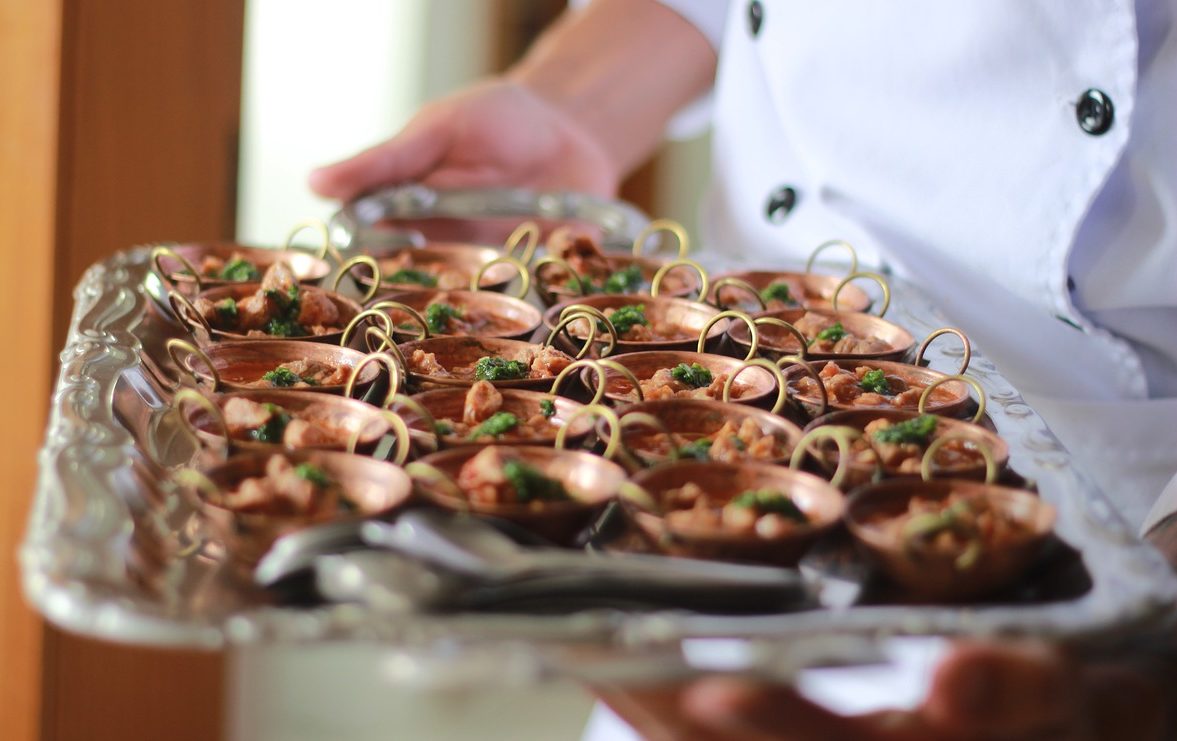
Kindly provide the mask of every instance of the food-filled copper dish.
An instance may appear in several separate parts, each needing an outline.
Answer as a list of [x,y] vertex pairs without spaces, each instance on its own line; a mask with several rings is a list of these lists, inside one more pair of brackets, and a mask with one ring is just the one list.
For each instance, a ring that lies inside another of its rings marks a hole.
[[573,358],[554,348],[517,340],[494,338],[450,336],[429,338],[400,344],[398,349],[407,370],[411,390],[425,390],[436,387],[449,386],[469,387],[479,380],[486,380],[498,387],[542,390],[550,387],[555,377],[573,362]]
[[[829,407],[836,410],[887,409],[918,410],[921,406],[921,398],[927,391],[928,397],[923,407],[926,411],[947,416],[959,416],[968,406],[970,398],[967,377],[946,375],[928,368],[889,361],[863,360],[830,360],[815,364],[827,394]],[[800,366],[791,365],[784,370],[790,393],[808,409],[813,410],[820,404],[818,384]]]
[[[721,341],[728,322],[726,318],[714,321],[720,312],[709,305],[677,298],[615,295],[601,295],[582,298],[552,307],[544,313],[544,325],[549,332],[557,332],[556,341],[559,346],[573,353],[578,352],[589,339],[589,319],[577,318],[565,323],[572,315],[587,309],[609,334],[616,337],[614,354],[630,353],[645,350],[694,350],[705,329],[707,349],[714,349]],[[593,344],[594,356],[603,351],[608,340],[604,332],[598,332]]]
[[369,306],[384,311],[391,317],[396,338],[402,341],[410,337],[419,337],[423,326],[428,336],[467,335],[523,340],[531,338],[541,321],[541,314],[538,309],[522,300],[499,293],[483,291],[428,289],[395,294],[393,298],[375,302]]
[[[901,360],[915,345],[914,337],[906,330],[882,318],[862,313],[816,309],[783,309],[759,313],[753,317],[759,328],[759,350],[762,355],[772,358],[803,352],[806,359],[813,361],[826,359],[853,358],[887,360]],[[737,347],[750,348],[751,334],[748,325],[734,321],[728,328],[728,336]],[[788,328],[771,320],[779,320],[794,327],[805,339],[804,347],[797,335]]]
[[349,272],[357,288],[365,295],[373,294],[378,297],[393,295],[398,292],[436,288],[442,290],[469,290],[476,279],[479,290],[505,292],[519,271],[511,265],[499,261],[505,254],[495,247],[454,242],[428,242],[425,246],[400,248],[388,253],[371,255],[379,269],[379,282],[369,267],[358,268]]
[[323,258],[298,249],[281,250],[243,245],[231,242],[200,242],[169,245],[159,245],[151,255],[156,274],[169,286],[187,295],[194,295],[204,290],[238,283],[259,281],[266,270],[276,262],[283,261],[289,264],[297,280],[304,285],[316,285],[329,274],[331,267]]
[[[873,273],[858,273],[858,254],[849,243],[841,240],[831,240],[821,244],[811,253],[804,272],[754,270],[730,272],[717,277],[712,285],[709,301],[720,308],[737,307],[750,311],[772,311],[794,308],[829,309],[864,312],[870,308],[872,302],[870,296],[851,282],[865,276],[877,282],[883,289],[885,303],[889,303],[889,289],[884,279]],[[817,257],[831,248],[841,248],[850,254],[850,266],[845,276],[826,275],[813,272]],[[885,306],[878,314],[885,314]]]
[[[180,373],[191,377],[200,385],[206,385],[213,391],[234,391],[283,388],[341,395],[353,372],[364,360],[364,354],[350,348],[324,344],[293,341],[244,341],[212,345],[202,350],[184,341],[174,339],[167,342],[167,349]],[[366,391],[380,375],[380,368],[372,363],[360,368],[357,385],[359,391]],[[281,378],[275,382],[275,374]]]
[[802,429],[778,415],[746,405],[730,404],[712,400],[682,399],[649,401],[627,405],[620,417],[623,445],[628,452],[649,465],[673,459],[692,459],[731,463],[746,461],[787,463],[794,447],[802,437]]
[[[742,371],[745,361],[721,355],[678,350],[633,352],[612,357],[612,361],[630,371],[639,383],[640,395],[633,387],[632,382],[617,370],[607,369],[604,396],[615,403],[627,404],[640,401],[702,399],[723,401],[725,384],[738,373],[729,390],[729,399],[740,404],[755,405],[766,404],[774,393],[780,396],[777,380],[774,373],[764,367],[752,367]],[[597,379],[587,368],[582,374],[582,383],[591,390],[597,390]]]
[[[1001,437],[980,425],[939,415],[922,415],[915,410],[845,410],[833,412],[813,420],[804,430],[808,431],[826,425],[842,425],[862,431],[863,437],[852,442],[853,457],[848,467],[848,484],[852,486],[870,481],[879,468],[887,478],[919,478],[927,449],[934,441],[943,439],[944,443],[938,446],[931,462],[936,475],[954,478],[985,480],[989,465],[1000,471],[1008,464],[1009,446]],[[810,451],[830,470],[837,466],[840,457],[837,451],[814,448]]]
[[218,394],[200,401],[191,396],[178,394],[174,402],[184,423],[197,437],[203,447],[218,450],[263,451],[272,451],[278,448],[346,451],[350,447],[361,453],[371,452],[390,429],[390,424],[378,409],[364,402],[332,395],[301,391],[259,389]]
[[504,519],[560,544],[568,543],[589,524],[602,506],[617,496],[626,478],[624,470],[613,463],[590,453],[535,446],[484,446],[450,449],[429,455],[408,468],[419,486],[430,500],[444,508]]
[[756,562],[792,566],[820,536],[838,523],[845,508],[843,495],[827,482],[811,474],[771,464],[744,462],[736,464],[695,461],[680,461],[640,471],[632,481],[647,492],[655,508],[639,506],[633,496],[626,503],[635,524],[655,546],[672,555],[723,560]]
[[338,293],[298,283],[289,265],[283,262],[275,262],[265,273],[259,282],[237,283],[201,291],[190,300],[173,290],[168,299],[176,315],[189,329],[200,344],[207,345],[221,341],[260,340],[272,341],[293,339],[323,343],[339,343],[346,325],[362,310],[357,302]]
[[201,512],[217,540],[223,545],[230,560],[244,566],[254,565],[279,537],[313,525],[338,520],[384,515],[405,504],[412,494],[411,480],[400,467],[370,458],[345,453],[316,450],[298,450],[278,453],[260,452],[237,455],[201,474],[193,469],[184,469],[177,473],[177,479],[195,507]]
[[[436,435],[442,448],[490,445],[554,445],[558,432],[584,405],[570,399],[543,392],[511,388],[497,388],[485,381],[479,381],[468,389],[460,388],[437,389],[416,394],[410,399],[419,407],[400,410],[406,422],[412,430]],[[570,443],[576,445],[584,441],[593,430],[593,421],[586,416],[572,421],[568,434]]]
[[850,498],[846,516],[847,526],[860,545],[890,578],[914,599],[956,601],[986,596],[1014,583],[1034,560],[1051,532],[1056,516],[1054,507],[1027,491],[969,481],[946,479],[929,481],[890,480],[860,488]]

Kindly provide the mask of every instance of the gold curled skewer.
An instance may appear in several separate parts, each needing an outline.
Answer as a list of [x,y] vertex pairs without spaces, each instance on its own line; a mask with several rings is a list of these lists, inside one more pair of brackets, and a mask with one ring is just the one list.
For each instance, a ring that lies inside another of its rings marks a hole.
[[436,486],[445,490],[445,494],[464,504],[463,510],[468,511],[469,502],[463,490],[447,475],[434,465],[421,461],[413,461],[404,466],[405,471],[410,477],[414,483],[424,486]]
[[847,274],[853,274],[857,272],[859,263],[857,252],[853,246],[844,240],[834,239],[822,243],[815,248],[807,260],[805,272],[811,273],[819,254],[833,247],[840,247],[846,250],[851,255],[851,264]]
[[625,442],[625,434],[626,428],[643,426],[652,428],[658,433],[666,435],[669,447],[669,457],[672,462],[680,459],[679,447],[674,434],[661,419],[649,413],[633,411],[624,414],[619,417],[620,427],[620,453],[626,461],[636,470],[649,466],[637,452],[629,448]]
[[866,278],[875,282],[880,286],[883,296],[882,306],[877,316],[881,318],[886,314],[891,302],[891,290],[885,278],[880,274],[872,272],[853,272],[841,280],[835,289],[831,298],[832,310],[839,311],[838,301],[841,291],[854,280]]
[[985,484],[992,484],[996,482],[998,472],[995,458],[991,449],[982,441],[960,432],[950,432],[933,440],[926,450],[922,458],[920,470],[921,478],[926,482],[932,480],[935,454],[948,442],[955,440],[961,440],[973,444],[981,454],[985,462]]
[[598,327],[603,326],[608,336],[604,346],[598,353],[600,357],[605,357],[612,353],[617,346],[618,334],[615,327],[603,313],[592,307],[576,304],[562,311],[556,325],[545,339],[544,346],[553,346],[556,337],[562,333],[573,345],[579,340],[568,329],[573,323],[582,320],[587,322],[588,332],[579,351],[575,357],[578,361],[591,352],[598,335]]
[[553,397],[557,397],[564,381],[576,371],[585,368],[591,369],[597,376],[598,382],[594,395],[588,403],[595,404],[600,402],[605,393],[607,378],[605,369],[598,361],[590,359],[580,359],[575,361],[567,366],[555,377],[548,393]]
[[[389,461],[395,465],[402,466],[406,462],[411,451],[411,438],[409,428],[400,416],[393,412],[386,410],[381,410],[377,413],[386,420],[396,439],[395,450],[395,456]],[[355,454],[360,438],[364,431],[364,425],[359,425],[350,435],[346,450],[351,454]]]
[[702,353],[706,352],[705,348],[710,330],[723,319],[733,318],[738,319],[748,325],[752,344],[748,356],[749,358],[755,355],[760,345],[759,329],[749,315],[742,311],[729,309],[721,312],[710,318],[701,330],[697,344],[696,352]]
[[586,296],[586,286],[584,280],[568,262],[560,258],[552,256],[546,256],[535,262],[532,268],[536,290],[545,304],[553,304],[558,302],[559,298],[554,292],[547,289],[541,273],[542,269],[549,266],[555,266],[567,272],[570,276],[571,287],[577,296]]
[[597,361],[603,368],[616,372],[629,382],[634,389],[638,403],[644,401],[644,394],[639,381],[630,369],[613,359],[602,359]]
[[527,237],[527,245],[523,249],[518,260],[525,265],[530,264],[537,250],[541,234],[541,230],[536,222],[528,220],[521,223],[515,228],[504,243],[503,254],[509,257],[514,257],[514,252],[524,238]]
[[650,492],[640,485],[630,481],[623,481],[618,490],[619,498],[630,502],[639,508],[659,516],[663,514],[662,508],[658,501]]
[[520,277],[520,289],[515,297],[519,299],[525,298],[530,290],[531,284],[531,275],[528,271],[526,265],[516,258],[508,256],[501,256],[483,264],[471,279],[470,290],[475,291],[482,290],[481,283],[484,276],[491,267],[498,264],[507,264],[514,268]]
[[983,388],[975,379],[965,375],[953,375],[943,377],[938,379],[924,389],[920,396],[917,408],[919,414],[926,413],[927,402],[930,398],[931,391],[941,385],[951,381],[959,381],[970,385],[978,394],[978,409],[971,421],[975,424],[981,420],[985,413],[987,405],[987,400]]
[[398,392],[400,386],[403,381],[403,375],[399,365],[392,357],[382,352],[373,352],[364,356],[352,369],[343,391],[345,398],[354,398],[353,393],[362,370],[370,363],[378,363],[385,366],[389,376],[389,389],[384,400],[379,406],[385,409]]
[[[365,345],[370,352],[378,352],[387,353],[401,366],[404,376],[409,375],[409,364],[399,346],[381,329],[377,327],[368,327],[365,332]],[[373,339],[380,344],[374,346]]]
[[612,460],[617,454],[620,444],[620,424],[616,414],[613,410],[600,404],[590,404],[579,409],[567,418],[562,426],[558,428],[555,440],[555,448],[564,450],[568,431],[575,420],[584,416],[594,417],[605,422],[608,428],[608,435],[605,449],[601,455],[607,460]]
[[957,328],[949,327],[942,327],[929,334],[919,346],[915,360],[915,365],[923,365],[924,355],[929,346],[936,338],[948,334],[954,335],[962,341],[963,347],[963,355],[961,363],[955,375],[963,375],[969,366],[972,354],[970,341],[965,333]]
[[201,381],[194,368],[187,367],[178,353],[183,352],[196,357],[207,369],[212,380],[212,387],[210,391],[214,393],[219,391],[222,384],[219,374],[211,359],[205,352],[195,345],[179,338],[173,338],[168,340],[165,346],[169,356],[179,373],[186,375],[191,379],[194,385],[199,386]]
[[828,392],[818,372],[810,362],[800,356],[794,355],[786,355],[778,359],[776,363],[779,368],[783,371],[786,365],[796,364],[801,366],[810,377],[814,379],[817,385],[821,401],[818,411],[813,417],[819,417],[823,415],[827,412],[829,405],[829,401]]
[[191,467],[180,468],[172,474],[172,480],[180,486],[198,490],[202,492],[208,500],[217,505],[221,495],[220,489],[214,484],[210,478],[203,473]]
[[699,292],[694,300],[705,303],[710,285],[710,280],[706,271],[698,262],[685,258],[680,258],[663,265],[657,270],[651,281],[650,295],[654,298],[658,296],[661,290],[662,284],[667,274],[673,270],[684,267],[692,270],[698,274],[700,278]]
[[173,279],[173,273],[165,271],[162,265],[161,258],[165,257],[175,260],[180,263],[182,267],[193,279],[195,293],[199,293],[204,289],[199,273],[191,263],[185,258],[166,245],[158,245],[151,250],[150,260],[153,267],[170,289],[178,289],[178,282]]
[[721,293],[723,288],[729,287],[737,289],[752,296],[761,311],[767,311],[767,304],[759,291],[747,281],[731,276],[726,276],[715,281],[711,288],[711,294],[713,298],[713,306],[725,311],[731,307],[721,302]]
[[747,359],[736,371],[729,375],[723,386],[722,401],[726,403],[730,402],[731,391],[736,377],[746,370],[755,367],[763,368],[772,374],[777,384],[777,398],[771,410],[771,414],[778,414],[784,407],[788,400],[787,385],[782,372],[778,366],[772,362],[762,358]]
[[196,329],[202,330],[206,335],[208,342],[212,342],[212,328],[207,321],[187,298],[178,292],[173,290],[168,293],[169,304],[177,317],[188,329],[190,333],[200,341]]
[[676,221],[669,219],[658,219],[648,223],[638,234],[633,243],[632,252],[635,257],[642,257],[644,250],[645,242],[652,236],[663,233],[670,233],[677,241],[677,251],[676,258],[680,260],[686,257],[689,252],[689,237],[684,227]]
[[218,405],[208,398],[194,389],[186,388],[178,390],[174,397],[172,404],[180,419],[181,425],[187,432],[198,448],[205,448],[204,444],[194,423],[189,420],[185,407],[192,404],[209,414],[220,429],[221,436],[225,439],[224,457],[227,459],[232,453],[233,445],[226,419]]
[[[796,326],[782,319],[775,317],[758,317],[753,322],[758,326],[774,326],[784,329],[792,334],[799,344],[799,349],[796,354],[798,357],[805,358],[807,353],[809,340],[805,336]],[[749,352],[749,359],[754,353],[755,347],[753,346]]]
[[[390,310],[397,311],[407,314],[419,330],[416,338],[414,338],[416,341],[428,339],[431,335],[427,320],[419,311],[401,302],[392,300],[383,300],[370,305],[368,309],[388,313]],[[394,323],[394,327],[401,328],[401,327]]]
[[829,483],[836,488],[840,488],[851,462],[853,452],[851,446],[854,440],[862,437],[862,433],[858,430],[849,426],[825,425],[813,429],[802,437],[794,448],[790,460],[789,467],[795,470],[799,469],[808,451],[809,445],[825,439],[833,439],[839,451],[838,465]]
[[367,309],[357,314],[348,324],[344,329],[340,342],[340,347],[348,347],[355,331],[365,320],[375,320],[381,323],[385,334],[389,336],[393,335],[393,323],[390,317],[383,312],[378,310]]
[[[398,407],[405,407],[418,416],[426,427],[426,433],[431,443],[431,451],[436,451],[440,446],[439,440],[441,436],[437,429],[438,423],[432,413],[422,404],[411,397],[397,392],[387,403],[386,410],[395,412]],[[410,427],[410,438],[412,431]]]
[[345,276],[352,272],[356,266],[363,265],[371,271],[371,284],[361,299],[360,304],[367,303],[379,292],[383,278],[379,265],[375,259],[367,255],[356,255],[341,264],[332,284],[332,291],[338,292],[339,285]]
[[329,255],[338,263],[342,262],[341,256],[332,243],[329,226],[325,222],[311,219],[297,223],[288,234],[283,244],[283,249],[289,251],[297,249],[293,243],[295,237],[304,230],[311,230],[318,233],[322,241],[317,251],[313,252],[317,259],[325,261]]

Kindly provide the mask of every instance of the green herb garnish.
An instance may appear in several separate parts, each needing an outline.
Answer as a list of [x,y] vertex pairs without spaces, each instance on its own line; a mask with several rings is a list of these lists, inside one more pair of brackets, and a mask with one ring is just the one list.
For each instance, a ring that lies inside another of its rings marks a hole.
[[275,318],[268,321],[264,327],[264,331],[271,336],[282,337],[301,337],[309,335],[307,330],[294,319],[284,318]]
[[238,310],[237,303],[232,297],[228,297],[215,303],[214,305],[218,318],[222,320],[231,322],[236,320],[238,316]]
[[265,407],[271,416],[259,427],[250,430],[249,435],[252,440],[264,443],[279,444],[283,441],[284,432],[292,417],[281,407],[268,402]]
[[546,418],[550,418],[554,416],[556,412],[556,407],[554,401],[547,399],[542,399],[539,404],[542,415]]
[[431,288],[437,286],[438,282],[436,277],[425,271],[412,268],[405,268],[383,277],[383,282],[393,284],[415,284]]
[[517,460],[508,460],[503,465],[503,475],[515,490],[519,502],[548,501],[566,500],[570,498],[566,489],[559,481],[545,475],[530,465]]
[[301,337],[310,334],[297,320],[300,312],[300,290],[298,284],[292,284],[285,292],[274,289],[267,289],[264,294],[279,305],[280,309],[279,315],[269,320],[264,327],[264,331],[271,336],[284,337]]
[[623,294],[636,292],[642,287],[643,277],[640,267],[636,264],[631,265],[615,272],[608,276],[603,283],[603,292],[607,294]]
[[592,282],[587,278],[579,278],[573,275],[565,282],[564,287],[569,292],[587,296],[598,292]]
[[788,284],[784,282],[774,282],[765,287],[760,293],[760,298],[766,303],[775,300],[791,305],[795,305],[796,301],[792,298],[790,288]]
[[890,387],[883,370],[879,369],[875,369],[865,373],[859,384],[862,389],[869,392],[886,395],[890,395]]
[[454,431],[453,425],[447,421],[436,421],[434,427],[434,433],[440,436],[445,436],[452,435]]
[[619,335],[623,335],[630,331],[634,325],[639,325],[648,326],[649,322],[645,314],[645,309],[644,305],[626,305],[615,310],[609,319]]
[[705,386],[709,386],[713,380],[713,374],[706,368],[697,363],[690,364],[680,363],[671,370],[671,376],[678,381],[693,388],[701,388]]
[[812,345],[815,342],[820,340],[825,341],[837,342],[845,337],[847,333],[840,321],[821,330],[813,339],[809,341],[808,345]]
[[909,443],[925,445],[937,427],[937,418],[933,415],[926,414],[910,419],[899,422],[873,432],[874,439],[882,443],[902,444]]
[[469,439],[475,439],[488,436],[497,438],[518,426],[519,420],[515,415],[509,412],[497,412],[483,422],[470,433]]
[[269,382],[273,387],[291,387],[303,381],[302,377],[285,367],[279,367],[262,375],[262,380]]
[[426,323],[430,331],[435,334],[443,334],[448,332],[450,320],[461,318],[464,314],[463,310],[448,304],[439,302],[431,304],[426,307],[425,314]]
[[259,280],[261,276],[256,266],[244,259],[240,258],[235,258],[227,262],[220,272],[219,278],[226,281],[243,282],[255,281]]
[[329,487],[333,482],[329,475],[322,469],[310,463],[304,462],[296,466],[294,471],[297,476],[305,480],[318,487],[323,488]]
[[769,489],[760,489],[758,490],[746,490],[731,500],[730,504],[737,507],[752,509],[764,514],[772,513],[781,515],[789,519],[803,524],[809,520],[791,498],[781,492]]
[[679,457],[705,461],[710,459],[710,450],[714,441],[708,438],[701,438],[688,443],[678,449]]
[[520,379],[526,377],[529,372],[528,365],[520,361],[508,360],[497,357],[488,356],[479,359],[475,366],[475,380],[495,381]]

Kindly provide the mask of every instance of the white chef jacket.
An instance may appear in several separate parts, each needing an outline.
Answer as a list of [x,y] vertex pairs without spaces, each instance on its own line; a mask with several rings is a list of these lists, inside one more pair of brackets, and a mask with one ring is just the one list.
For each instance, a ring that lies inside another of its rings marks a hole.
[[[926,288],[951,321],[965,329],[1036,409],[1133,525],[1139,526],[1177,469],[1177,145],[1177,32],[1170,31],[1177,9],[1175,0],[894,0],[883,4],[840,0],[662,0],[702,30],[721,53],[713,104],[713,180],[703,207],[703,243],[728,258],[760,266],[803,258],[816,244],[835,237],[849,240],[871,261],[886,263]],[[1109,129],[1081,128],[1076,105],[1087,90],[1098,91],[1113,109]],[[787,187],[793,204],[769,217],[770,203]],[[1177,484],[1169,485],[1172,500],[1155,514],[1177,510]]]

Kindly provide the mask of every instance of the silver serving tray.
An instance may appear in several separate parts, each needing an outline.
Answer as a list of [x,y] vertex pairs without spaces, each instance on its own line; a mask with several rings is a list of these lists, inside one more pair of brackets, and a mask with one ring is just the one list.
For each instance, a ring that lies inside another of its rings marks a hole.
[[[704,639],[736,639],[744,649],[741,667],[750,671],[788,671],[817,660],[868,660],[871,640],[895,634],[991,635],[1025,634],[1058,638],[1129,637],[1156,628],[1177,601],[1177,579],[1157,551],[1138,540],[1092,483],[1073,470],[1068,452],[989,360],[975,350],[970,372],[987,391],[990,417],[1011,448],[1011,467],[1037,483],[1042,496],[1058,507],[1057,535],[1080,552],[1092,586],[1078,597],[1026,605],[922,606],[851,606],[764,617],[718,617],[678,612],[636,614],[603,609],[566,616],[451,615],[396,616],[345,606],[299,609],[267,605],[233,579],[216,557],[217,545],[202,542],[201,522],[166,485],[167,468],[188,462],[194,451],[168,412],[169,382],[161,349],[167,325],[148,296],[148,248],[135,248],[90,267],[75,291],[75,308],[52,405],[33,508],[20,556],[26,597],[48,620],[67,630],[102,639],[135,644],[216,649],[230,645],[369,639],[403,652],[406,682],[496,682],[505,666],[534,679],[556,674],[599,681],[649,680],[693,671],[687,644]],[[556,219],[578,216],[600,224],[612,234],[630,236],[643,224],[639,213],[596,200],[586,211],[583,197],[496,191],[435,194],[416,187],[369,199],[362,222],[439,214],[467,216],[540,214]],[[920,336],[941,325],[933,306],[911,285],[896,281],[890,318]],[[928,357],[933,368],[952,372],[960,353],[947,341],[934,345]]]

